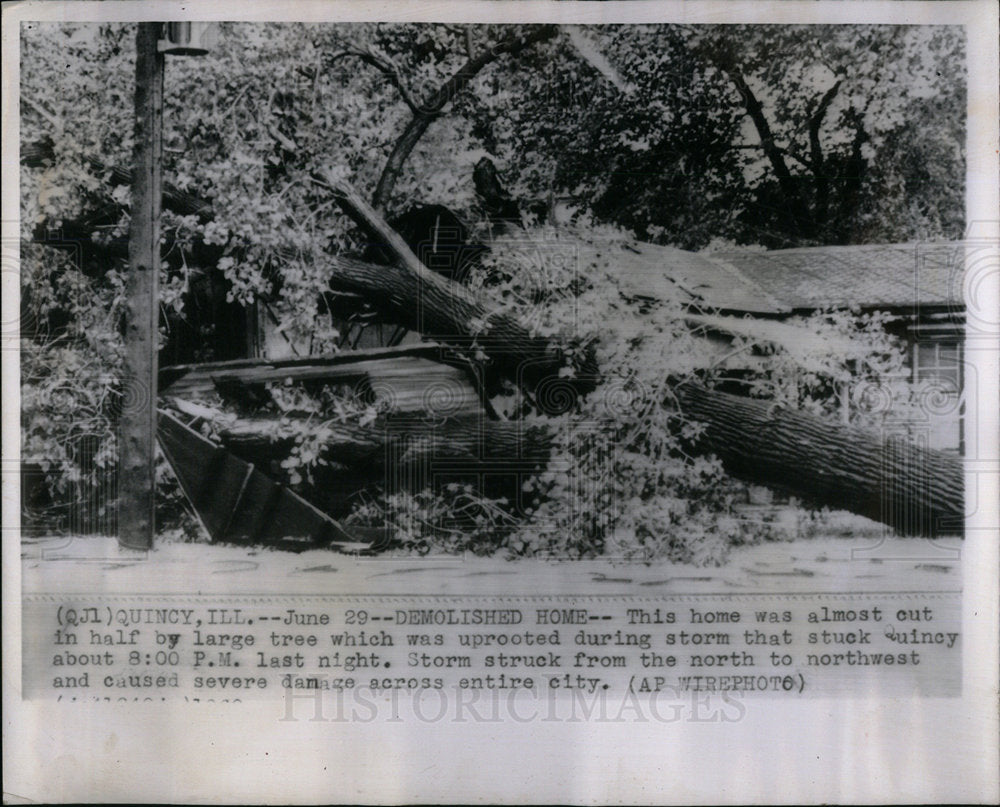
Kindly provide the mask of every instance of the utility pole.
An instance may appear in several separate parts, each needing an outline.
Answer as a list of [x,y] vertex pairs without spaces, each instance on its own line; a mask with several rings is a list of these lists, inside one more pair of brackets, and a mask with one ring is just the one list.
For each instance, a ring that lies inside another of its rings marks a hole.
[[135,99],[135,139],[133,157],[132,202],[128,253],[129,261],[125,332],[125,360],[119,440],[119,542],[121,546],[136,549],[152,549],[155,531],[154,510],[155,475],[154,468],[157,415],[158,334],[162,147],[162,125],[164,57],[157,49],[162,23],[143,22],[138,24]]

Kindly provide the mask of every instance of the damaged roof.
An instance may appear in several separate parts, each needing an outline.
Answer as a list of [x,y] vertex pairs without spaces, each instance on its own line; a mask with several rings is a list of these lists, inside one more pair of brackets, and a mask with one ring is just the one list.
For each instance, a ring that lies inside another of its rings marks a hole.
[[964,249],[960,242],[942,242],[813,247],[770,251],[745,249],[713,253],[699,253],[645,243],[623,248],[614,255],[621,281],[636,294],[655,299],[683,298],[722,311],[768,315],[788,314],[794,311],[859,306],[863,308],[927,306],[955,307],[963,305],[962,280]]
[[749,280],[732,265],[714,256],[691,252],[671,247],[643,243],[623,250],[615,256],[621,271],[620,279],[636,294],[655,299],[670,299],[680,293],[684,298],[716,309],[767,314],[781,313],[786,309],[762,288]]
[[964,251],[960,242],[813,247],[771,251],[736,250],[712,254],[712,258],[728,265],[763,294],[776,301],[783,311],[859,305],[863,307],[939,306],[963,305],[962,278]]

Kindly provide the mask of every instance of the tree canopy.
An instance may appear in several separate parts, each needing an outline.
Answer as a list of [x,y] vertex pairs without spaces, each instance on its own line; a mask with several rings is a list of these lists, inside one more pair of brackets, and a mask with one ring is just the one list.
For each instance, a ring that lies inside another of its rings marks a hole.
[[571,193],[600,219],[622,224],[641,237],[688,248],[701,248],[715,239],[771,247],[905,241],[910,239],[961,236],[963,221],[964,127],[964,44],[960,33],[947,28],[887,26],[743,26],[599,27],[588,32],[622,77],[620,90],[554,42],[546,53],[534,51],[519,78],[495,79],[504,91],[471,98],[486,147],[502,150],[530,192]]
[[[575,29],[544,26],[389,24],[324,25],[227,23],[217,50],[207,57],[168,60],[165,121],[168,142],[166,177],[180,188],[217,200],[231,237],[253,220],[256,241],[301,239],[311,226],[327,227],[303,177],[318,165],[336,167],[390,213],[414,200],[435,201],[468,210],[474,203],[468,174],[479,155],[492,154],[522,196],[572,196],[582,209],[664,243],[697,248],[714,238],[768,246],[885,241],[957,236],[961,233],[964,130],[964,43],[960,31],[940,26],[612,26]],[[22,80],[25,141],[53,137],[59,166],[79,172],[78,153],[124,165],[130,149],[131,28],[125,25],[31,24],[24,27]],[[75,194],[62,185],[48,212],[70,212]],[[281,236],[247,216],[263,206]]]

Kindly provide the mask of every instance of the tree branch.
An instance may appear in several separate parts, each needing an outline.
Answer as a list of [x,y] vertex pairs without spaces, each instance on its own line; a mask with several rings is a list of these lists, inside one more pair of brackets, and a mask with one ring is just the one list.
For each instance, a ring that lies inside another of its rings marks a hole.
[[848,117],[855,129],[855,135],[852,140],[851,151],[844,174],[845,186],[840,202],[839,218],[841,227],[846,226],[857,207],[863,181],[866,171],[866,165],[862,150],[864,144],[869,138],[864,126],[863,115],[852,108],[848,113]]
[[27,104],[53,128],[53,130],[61,132],[63,129],[63,120],[57,116],[27,94],[20,94],[20,101]]
[[[458,346],[474,356],[479,350],[491,359],[495,368],[520,384],[533,387],[543,380],[556,378],[564,360],[559,348],[544,338],[534,335],[520,323],[502,311],[491,311],[466,287],[433,272],[422,263],[399,235],[349,184],[339,181],[324,171],[316,182],[329,190],[343,211],[372,239],[393,257],[393,265],[381,267],[345,258],[329,258],[331,287],[360,294],[379,309],[385,317],[418,332]],[[593,375],[597,369],[589,363],[583,374]]]
[[825,168],[825,161],[819,135],[820,129],[825,116],[841,85],[842,80],[838,80],[824,94],[815,110],[810,114],[808,123],[812,173],[815,179],[816,187],[816,201],[813,218],[818,227],[826,226],[829,207],[830,191],[830,184],[829,177]]
[[[808,160],[796,152],[786,147],[779,146],[775,146],[781,153],[790,158],[803,167],[808,169],[812,169],[812,163]],[[727,147],[732,150],[763,150],[763,145],[759,143],[755,144],[733,144]]]
[[330,192],[343,212],[363,230],[367,236],[387,250],[393,260],[425,281],[433,274],[413,253],[400,235],[347,183],[334,178],[329,170],[323,169],[312,178],[314,183],[319,184]]
[[724,54],[716,60],[716,66],[727,75],[739,94],[761,140],[761,146],[773,169],[781,189],[787,201],[784,207],[784,212],[793,228],[801,230],[808,221],[804,218],[797,187],[785,160],[783,150],[775,143],[775,138],[762,106],[729,54]]
[[782,151],[776,144],[774,136],[761,104],[741,74],[735,69],[727,73],[740,95],[747,111],[757,131],[761,141],[761,146],[769,160],[782,187],[791,200],[795,195],[795,190],[792,184],[792,177],[783,156]]
[[[204,222],[214,219],[214,211],[211,202],[197,197],[180,190],[166,181],[163,185],[163,207],[181,215],[194,215]],[[39,142],[26,144],[21,149],[20,161],[23,166],[34,168],[43,168],[55,158],[53,142],[47,138]],[[131,171],[104,163],[95,159],[89,158],[85,161],[92,171],[99,175],[110,174],[114,185],[131,185]]]
[[390,57],[371,48],[363,49],[355,45],[347,49],[331,55],[327,60],[327,66],[331,66],[335,62],[343,58],[355,57],[378,70],[386,76],[394,88],[399,92],[401,97],[413,114],[419,114],[420,106],[409,91],[403,82],[397,66]]
[[372,200],[373,209],[383,214],[402,168],[416,144],[436,117],[440,115],[449,102],[465,89],[480,71],[503,55],[514,55],[535,44],[552,38],[559,32],[556,25],[542,25],[525,34],[514,36],[500,42],[469,60],[414,111],[413,116],[397,140],[378,181]]

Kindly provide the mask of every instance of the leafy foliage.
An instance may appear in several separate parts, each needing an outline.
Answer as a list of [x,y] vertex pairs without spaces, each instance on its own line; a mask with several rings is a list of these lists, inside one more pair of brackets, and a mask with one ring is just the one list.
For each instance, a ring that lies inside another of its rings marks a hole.
[[[507,547],[518,554],[590,557],[598,554],[707,563],[720,562],[732,546],[781,536],[773,520],[742,516],[739,505],[747,500],[747,487],[728,478],[717,461],[691,456],[685,451],[702,426],[683,418],[675,404],[673,386],[693,378],[710,385],[727,381],[725,366],[706,367],[704,337],[684,323],[685,302],[665,281],[656,299],[638,298],[627,274],[619,271],[623,256],[636,246],[627,234],[606,227],[579,229],[540,230],[522,239],[499,239],[496,251],[510,273],[494,288],[494,299],[572,352],[584,345],[594,350],[602,374],[593,393],[579,398],[568,384],[538,390],[538,396],[561,401],[562,414],[554,417],[507,405],[512,413],[527,411],[526,423],[543,422],[558,433],[548,468],[524,486],[532,501],[525,519],[511,534]],[[803,333],[814,333],[816,348],[806,363],[778,345],[735,340],[732,353],[757,352],[756,360],[741,366],[740,383],[754,393],[820,414],[840,417],[839,385],[848,385],[852,391],[890,382],[904,386],[905,351],[885,329],[887,316],[878,313],[824,312],[791,324]],[[884,412],[871,410],[856,396],[849,408],[853,422],[873,427]],[[489,278],[497,275],[488,264],[483,271]]]
[[[504,91],[469,98],[485,147],[502,155],[524,196],[568,195],[603,219],[623,225],[641,238],[697,250],[716,238],[775,248],[817,244],[885,242],[960,236],[963,230],[964,120],[964,43],[959,29],[928,26],[619,26],[590,29],[590,33],[624,80],[625,90],[617,89],[556,44],[535,53],[523,74],[493,78]],[[749,113],[753,102],[760,105],[759,121]]]
[[469,485],[451,483],[445,489],[438,491],[427,489],[414,492],[404,491],[393,493],[381,491],[363,498],[350,515],[346,524],[386,527],[390,529],[395,543],[402,549],[422,554],[432,552],[459,553],[468,552],[481,555],[491,555],[507,546],[511,532],[517,527],[517,518],[511,513],[507,499],[490,499]]
[[[572,196],[575,206],[646,239],[688,248],[701,248],[714,238],[771,246],[958,237],[962,230],[964,131],[963,40],[947,26],[617,26],[586,29],[588,38],[623,80],[619,89],[582,58],[565,34],[494,62],[453,98],[414,149],[391,195],[390,210],[421,199],[473,213],[471,166],[484,153],[498,158],[521,199]],[[530,26],[223,24],[223,27],[218,48],[209,58],[169,59],[165,85],[165,177],[179,188],[213,201],[213,221],[168,221],[166,227],[222,249],[218,264],[240,303],[266,298],[303,334],[325,326],[313,291],[324,284],[318,253],[350,246],[350,229],[310,176],[319,167],[331,167],[362,189],[373,189],[405,124],[418,109],[473,55]],[[93,207],[103,184],[101,174],[89,169],[84,158],[98,156],[105,164],[127,165],[131,144],[132,26],[34,23],[23,31],[23,95],[30,99],[22,134],[27,143],[51,137],[56,157],[44,175],[27,172],[24,197],[26,226],[57,223]],[[758,100],[789,178],[783,182],[747,112],[746,93]]]

